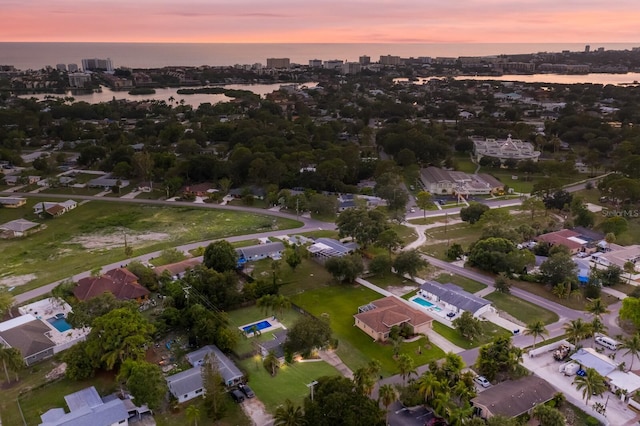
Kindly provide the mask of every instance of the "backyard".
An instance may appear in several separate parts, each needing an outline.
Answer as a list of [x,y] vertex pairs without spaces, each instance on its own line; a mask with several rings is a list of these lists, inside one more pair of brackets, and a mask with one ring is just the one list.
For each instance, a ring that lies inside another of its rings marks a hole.
[[263,366],[261,360],[250,358],[240,362],[241,369],[246,372],[249,378],[248,383],[269,412],[274,413],[279,405],[283,404],[288,398],[296,405],[301,405],[304,399],[309,393],[308,384],[322,376],[340,375],[338,371],[332,366],[323,361],[297,362],[293,364],[285,364],[280,367],[276,375],[272,377]]
[[19,218],[23,218],[45,224],[46,228],[25,238],[0,241],[0,255],[4,260],[0,279],[11,277],[14,282],[25,282],[14,290],[15,295],[51,282],[103,265],[125,259],[124,245],[126,240],[128,245],[134,249],[133,256],[188,243],[236,235],[243,235],[261,231],[299,227],[300,222],[262,215],[189,207],[146,206],[92,201],[87,203],[80,203],[76,209],[54,219],[38,219],[32,211],[36,200],[30,199],[25,206],[15,209],[0,209],[0,223]]
[[[382,297],[377,293],[364,287],[349,285],[333,285],[297,294],[291,298],[294,303],[317,317],[323,316],[329,318],[331,327],[335,336],[339,342],[337,353],[344,363],[352,370],[365,366],[371,359],[377,359],[382,365],[382,374],[387,376],[397,373],[396,362],[393,357],[393,349],[391,345],[375,342],[366,334],[355,326],[353,317],[357,312],[359,307]],[[416,365],[425,364],[432,360],[441,358],[444,354],[441,349],[431,345],[428,349],[424,348],[424,342],[419,341],[408,343],[403,343],[400,352],[410,355],[414,360]]]

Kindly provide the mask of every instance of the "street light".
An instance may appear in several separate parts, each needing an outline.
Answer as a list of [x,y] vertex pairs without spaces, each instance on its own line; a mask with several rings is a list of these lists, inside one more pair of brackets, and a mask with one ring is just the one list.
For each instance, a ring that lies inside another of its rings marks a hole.
[[319,383],[315,380],[310,383],[306,385],[311,391],[311,400],[313,403],[314,397],[314,386]]

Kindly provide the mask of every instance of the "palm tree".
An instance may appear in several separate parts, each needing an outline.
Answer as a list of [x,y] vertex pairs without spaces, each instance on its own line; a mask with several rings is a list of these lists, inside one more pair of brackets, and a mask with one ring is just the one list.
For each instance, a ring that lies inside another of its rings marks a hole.
[[270,294],[268,294],[261,297],[256,301],[256,305],[264,310],[266,316],[267,315],[268,315],[269,310],[273,310],[275,312],[274,302],[275,300],[275,296]]
[[284,406],[280,405],[276,410],[274,418],[274,426],[304,426],[306,423],[304,418],[304,414],[300,406],[295,406],[291,400],[287,399],[286,398]]
[[632,261],[628,261],[624,263],[623,267],[624,273],[625,271],[628,275],[628,281],[627,283],[629,284],[633,274],[635,273],[635,263],[631,262]]
[[593,345],[595,348],[595,339],[597,334],[601,334],[605,332],[607,329],[607,327],[602,321],[599,317],[594,317],[592,321],[589,324],[590,330],[592,334],[593,338]]
[[365,396],[370,396],[374,386],[375,382],[372,375],[367,367],[362,367],[354,371],[353,377],[353,381],[357,389],[359,389]]
[[568,340],[575,344],[576,344],[585,337],[590,334],[589,324],[584,322],[580,317],[576,319],[571,321],[564,326],[565,331],[568,336]]
[[278,311],[279,316],[282,317],[283,313],[285,309],[289,309],[291,307],[291,303],[289,298],[283,295],[278,295],[273,297],[273,305],[272,307],[274,311]]
[[451,385],[455,384],[458,380],[461,372],[465,365],[463,360],[461,356],[452,352],[448,352],[445,356],[445,358],[441,366],[441,369],[446,377],[449,384]]
[[194,426],[197,426],[199,417],[200,417],[200,411],[197,405],[193,404],[186,408],[185,412],[187,419],[189,422],[194,424]]
[[379,375],[382,368],[381,363],[376,359],[370,360],[366,367],[370,375],[375,378],[375,377]]
[[8,383],[10,382],[9,371],[10,370],[16,373],[16,382],[18,379],[18,373],[24,366],[24,361],[21,353],[18,349],[0,345],[0,356]]
[[403,380],[403,384],[406,385],[406,379],[412,375],[412,374],[416,374],[415,366],[413,358],[406,354],[401,354],[398,359],[398,367],[399,373]]
[[380,400],[385,407],[385,410],[387,418],[387,425],[388,423],[388,409],[391,404],[397,400],[398,396],[398,392],[393,386],[389,384],[384,384],[379,389],[379,396]]
[[582,395],[585,400],[585,404],[588,405],[590,398],[594,395],[599,396],[607,389],[604,378],[593,368],[587,368],[585,376],[576,376],[573,382],[576,386],[577,390],[582,390]]
[[525,335],[529,335],[533,337],[533,348],[534,350],[537,338],[542,337],[543,340],[545,340],[544,336],[547,335],[548,337],[548,332],[542,320],[536,320],[526,325],[526,329],[524,332]]
[[596,298],[598,299],[593,299],[587,306],[587,311],[593,315],[595,316],[593,317],[601,318],[602,315],[610,312],[606,307],[606,305],[602,302],[601,298]]
[[632,371],[633,362],[635,358],[640,359],[640,334],[635,334],[630,338],[624,339],[620,346],[620,349],[624,349],[628,350],[623,354],[626,355],[630,354],[632,357],[631,366],[630,364],[629,371]]
[[443,386],[441,382],[437,378],[434,373],[430,371],[427,371],[417,379],[418,390],[419,394],[423,397],[426,403],[430,403],[435,397],[439,393],[443,391]]

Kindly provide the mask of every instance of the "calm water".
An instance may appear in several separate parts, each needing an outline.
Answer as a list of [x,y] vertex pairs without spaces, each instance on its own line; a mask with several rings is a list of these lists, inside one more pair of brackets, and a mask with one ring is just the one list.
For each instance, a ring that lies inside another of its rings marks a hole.
[[[113,91],[107,87],[102,87],[102,92],[98,92],[77,94],[69,91],[64,95],[60,94],[48,94],[44,93],[25,95],[19,95],[23,98],[36,98],[41,100],[48,96],[56,96],[60,97],[69,96],[73,97],[77,101],[84,101],[92,104],[96,103],[112,101],[114,98],[118,100],[122,99],[133,100],[163,100],[167,102],[170,97],[174,97],[174,102],[185,101],[184,103],[195,107],[203,103],[209,103],[214,104],[220,102],[225,102],[232,99],[222,94],[196,94],[188,95],[176,93],[181,88],[155,88],[156,93],[151,95],[129,95],[127,91]],[[259,95],[262,97],[279,89],[283,83],[275,84],[232,84],[223,86],[226,89],[243,90],[247,90]],[[318,83],[305,83],[304,86],[313,87]]]
[[[19,69],[39,69],[48,65],[76,63],[80,65],[83,58],[111,58],[115,67],[151,68],[171,65],[184,66],[210,65],[215,66],[241,64],[266,63],[266,57],[289,57],[293,63],[307,64],[310,59],[328,60],[333,59],[357,61],[360,55],[369,55],[372,61],[377,61],[381,55],[395,55],[403,57],[417,57],[421,56],[440,57],[474,56],[542,52],[559,52],[563,50],[584,51],[584,44],[574,43],[549,43],[545,44],[527,43],[458,44],[246,44],[108,43],[0,43],[0,64],[14,66]],[[589,43],[593,49],[600,47],[613,50],[623,50],[638,46],[638,44],[622,43]]]
[[[528,83],[573,84],[589,83],[607,85],[607,84],[616,85],[637,84],[640,80],[640,73],[612,74],[596,73],[580,75],[548,74],[519,75],[513,75],[493,76],[489,77],[485,76],[459,76],[454,78],[457,80],[480,80],[515,81]],[[416,84],[423,84],[429,81],[431,78],[423,78],[413,82]],[[393,80],[398,82],[409,81],[406,78],[397,78]]]

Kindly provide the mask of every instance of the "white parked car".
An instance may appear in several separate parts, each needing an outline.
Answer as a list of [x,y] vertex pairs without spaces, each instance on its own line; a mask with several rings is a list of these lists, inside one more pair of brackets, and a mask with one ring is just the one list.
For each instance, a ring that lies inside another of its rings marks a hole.
[[484,376],[477,376],[474,378],[474,382],[475,382],[479,385],[485,388],[487,388],[492,385],[491,384]]

